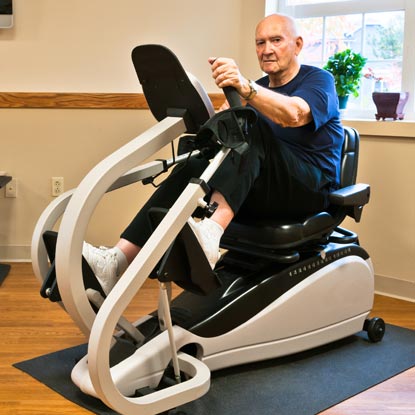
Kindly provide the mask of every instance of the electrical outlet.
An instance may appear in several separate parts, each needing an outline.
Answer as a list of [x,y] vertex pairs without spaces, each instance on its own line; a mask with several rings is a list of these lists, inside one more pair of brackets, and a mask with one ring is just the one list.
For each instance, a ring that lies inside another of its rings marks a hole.
[[64,194],[64,178],[62,177],[52,177],[51,180],[51,195],[55,197],[61,195],[63,192]]
[[12,178],[12,180],[7,183],[5,189],[5,197],[10,198],[16,198],[17,196],[17,180],[16,178]]

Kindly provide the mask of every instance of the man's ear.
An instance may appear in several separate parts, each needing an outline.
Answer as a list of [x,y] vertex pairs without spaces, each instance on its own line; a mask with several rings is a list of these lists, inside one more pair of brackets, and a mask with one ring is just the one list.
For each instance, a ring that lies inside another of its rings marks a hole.
[[296,53],[297,57],[298,55],[301,51],[303,47],[303,42],[304,44],[303,38],[300,36],[299,35],[296,39]]

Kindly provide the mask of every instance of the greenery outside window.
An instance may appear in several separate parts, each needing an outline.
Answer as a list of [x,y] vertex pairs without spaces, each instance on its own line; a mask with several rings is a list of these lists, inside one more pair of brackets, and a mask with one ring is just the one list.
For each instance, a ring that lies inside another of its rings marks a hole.
[[302,63],[323,67],[329,57],[335,53],[349,48],[367,58],[361,82],[359,97],[349,97],[348,116],[362,118],[373,118],[376,108],[372,100],[372,91],[387,91],[391,92],[410,91],[410,99],[405,110],[405,119],[413,118],[415,87],[415,54],[409,50],[415,35],[415,30],[410,22],[415,20],[415,1],[410,0],[268,0],[266,14],[277,12],[285,13],[295,18],[305,41],[304,47],[300,56]]

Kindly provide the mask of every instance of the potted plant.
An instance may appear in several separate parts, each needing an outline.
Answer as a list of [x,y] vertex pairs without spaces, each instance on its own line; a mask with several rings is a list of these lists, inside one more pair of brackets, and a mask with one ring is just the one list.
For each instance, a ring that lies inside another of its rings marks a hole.
[[373,100],[376,106],[377,112],[375,115],[376,120],[391,118],[394,120],[404,120],[404,108],[409,98],[409,92],[373,92],[372,95]]
[[364,78],[375,81],[374,90],[371,95],[376,106],[377,112],[375,115],[376,120],[391,118],[394,120],[404,120],[404,109],[409,97],[409,92],[391,92],[386,89],[384,91],[383,77],[377,76],[372,68],[368,68],[368,72],[364,74]]
[[339,109],[345,109],[349,95],[356,97],[359,95],[359,89],[362,70],[367,60],[361,54],[353,52],[351,49],[346,49],[331,56],[323,68],[333,74],[337,94],[339,98]]

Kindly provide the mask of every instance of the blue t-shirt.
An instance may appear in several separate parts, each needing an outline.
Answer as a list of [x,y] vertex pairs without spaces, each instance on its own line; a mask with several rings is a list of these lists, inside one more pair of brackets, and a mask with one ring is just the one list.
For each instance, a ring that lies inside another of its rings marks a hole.
[[313,122],[301,127],[283,127],[269,120],[271,128],[275,137],[283,141],[299,158],[320,168],[334,186],[338,185],[340,180],[340,172],[341,154],[344,137],[343,128],[340,121],[337,96],[332,75],[327,71],[313,66],[301,65],[300,70],[296,77],[282,87],[270,88],[268,75],[256,81],[259,85],[284,95],[300,97],[307,102],[311,110]]

